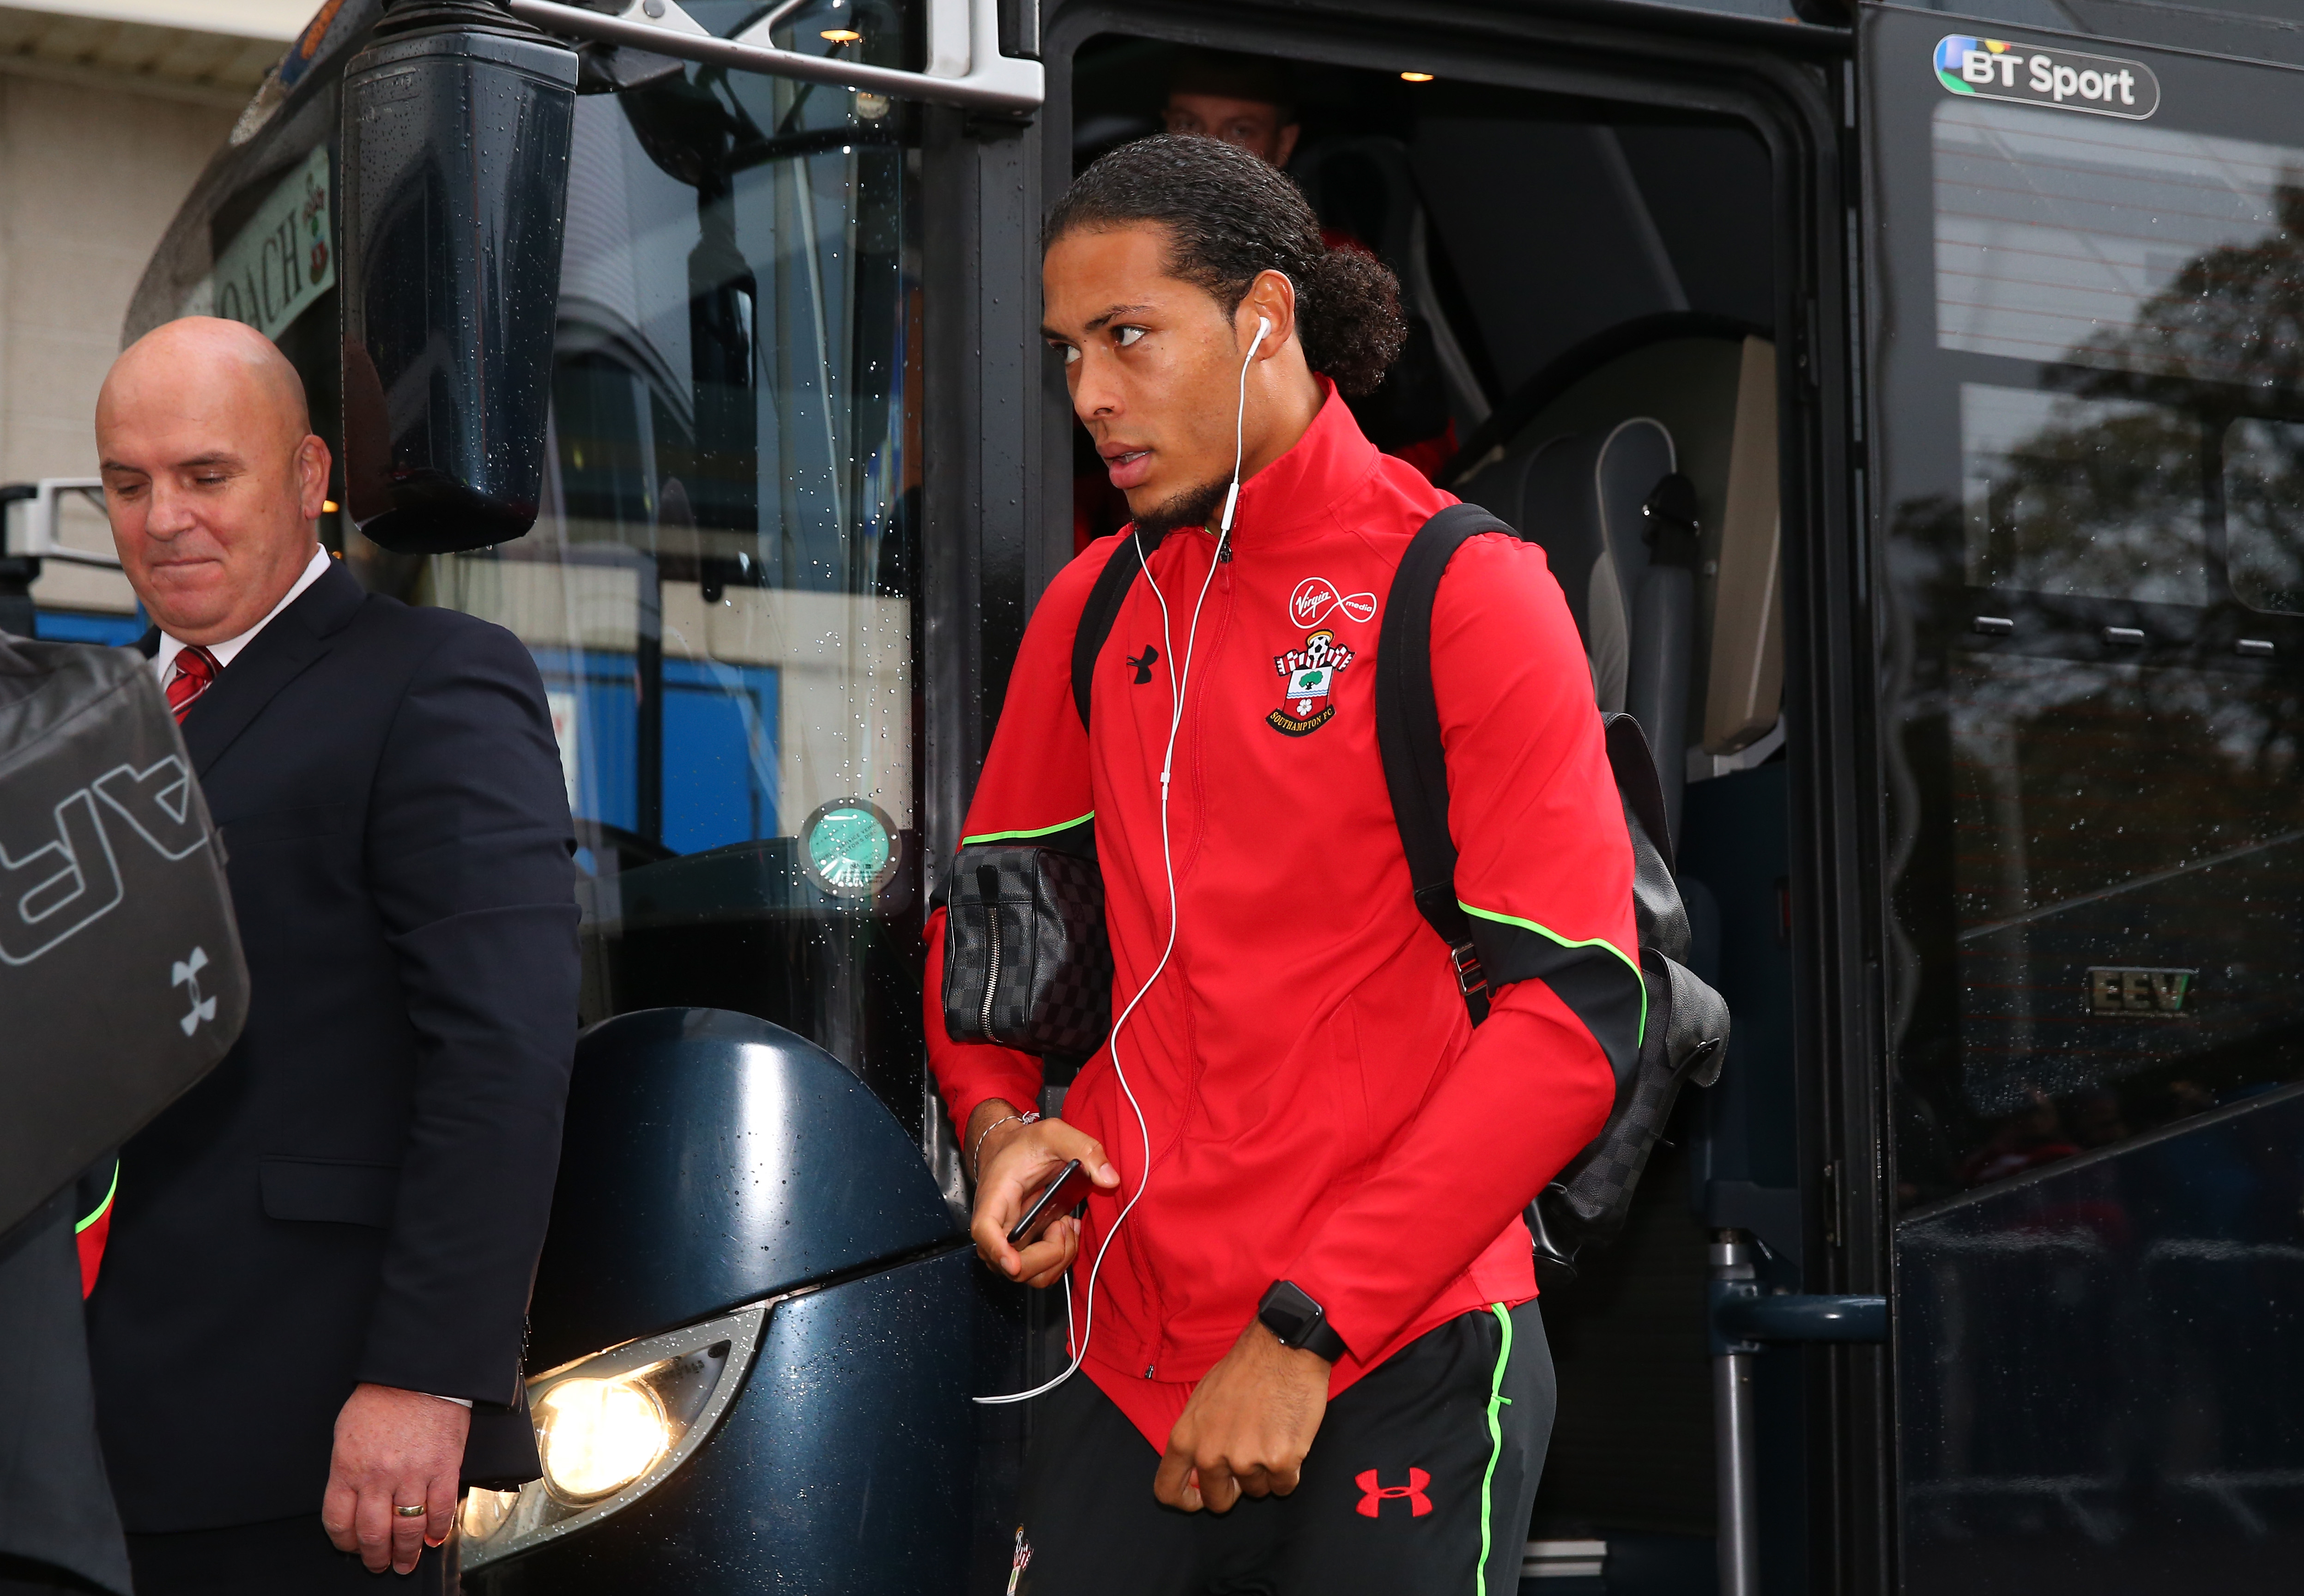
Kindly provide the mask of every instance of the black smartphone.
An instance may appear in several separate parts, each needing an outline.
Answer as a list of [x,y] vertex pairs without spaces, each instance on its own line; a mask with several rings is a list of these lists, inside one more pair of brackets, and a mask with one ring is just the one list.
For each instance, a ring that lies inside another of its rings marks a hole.
[[1055,1219],[1070,1212],[1086,1200],[1093,1187],[1093,1181],[1079,1159],[1070,1160],[1042,1190],[1023,1216],[1011,1230],[1006,1238],[1010,1246],[1021,1248],[1038,1239]]

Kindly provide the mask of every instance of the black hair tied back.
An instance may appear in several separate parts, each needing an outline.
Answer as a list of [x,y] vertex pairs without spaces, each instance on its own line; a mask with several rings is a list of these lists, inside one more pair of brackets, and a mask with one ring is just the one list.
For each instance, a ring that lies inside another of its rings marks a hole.
[[1398,282],[1391,269],[1374,255],[1357,247],[1326,249],[1312,268],[1309,283],[1300,281],[1298,301],[1300,332],[1311,369],[1329,375],[1343,395],[1358,398],[1376,389],[1405,344],[1406,327],[1400,307]]
[[1398,355],[1406,336],[1396,277],[1379,259],[1359,247],[1327,248],[1311,206],[1292,181],[1254,154],[1209,138],[1161,134],[1120,147],[1085,170],[1047,216],[1042,249],[1073,231],[1105,231],[1152,222],[1168,228],[1173,274],[1209,292],[1229,315],[1235,311],[1260,271],[1278,270],[1295,285],[1298,329],[1310,369],[1330,376],[1343,394],[1356,397],[1374,390]]

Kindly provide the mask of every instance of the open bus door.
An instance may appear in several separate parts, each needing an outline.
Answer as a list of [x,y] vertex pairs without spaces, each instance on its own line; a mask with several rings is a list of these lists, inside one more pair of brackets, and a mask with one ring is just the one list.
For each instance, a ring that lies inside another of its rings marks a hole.
[[2275,1590],[2292,1581],[2304,1533],[2304,788],[2299,785],[2300,666],[2304,666],[2304,351],[2296,319],[2304,265],[2304,72],[2249,62],[1868,6],[1859,26],[1879,690],[1895,1325],[1895,1524],[1901,1588],[1918,1596],[2047,1591]]
[[[1029,225],[1086,163],[1158,127],[1169,84],[1199,50],[1284,64],[1300,132],[1288,166],[1329,230],[1393,265],[1411,324],[1409,354],[1358,418],[1372,438],[1414,462],[1444,425],[1433,480],[1541,542],[1580,615],[1602,705],[1632,709],[1660,750],[1702,973],[1728,998],[1736,1027],[1721,1082],[1687,1098],[1616,1244],[1542,1286],[1560,1406],[1526,1549],[1524,1590],[1569,1596],[1882,1589],[1885,1277],[1868,1214],[1877,1113],[1864,1005],[1867,796],[1855,695],[1858,616],[1845,259],[1851,221],[1839,164],[1849,123],[1846,32],[1643,8],[1575,15],[1500,4],[1379,19],[1343,5],[1269,9],[1064,3],[1044,8],[1047,108],[1025,137],[976,146],[965,200],[984,241],[982,361],[961,374],[974,452],[1021,496],[1017,582],[1029,603],[1084,539],[1118,525],[1093,471],[1072,469],[1079,433],[1057,369],[1029,347],[1038,266]],[[1597,619],[1640,584],[1639,506],[1664,472],[1690,480],[1704,537],[1693,614],[1673,624]],[[1019,437],[1004,422],[1023,398],[1038,425]]]

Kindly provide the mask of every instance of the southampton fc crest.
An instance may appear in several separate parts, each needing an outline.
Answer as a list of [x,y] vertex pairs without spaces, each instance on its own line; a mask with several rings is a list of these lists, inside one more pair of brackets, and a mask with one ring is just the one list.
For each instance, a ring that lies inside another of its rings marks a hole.
[[1352,662],[1354,650],[1335,641],[1333,632],[1324,629],[1309,633],[1300,647],[1275,657],[1275,667],[1284,684],[1283,703],[1266,716],[1267,724],[1285,735],[1302,736],[1323,726],[1335,713],[1331,693],[1335,677]]

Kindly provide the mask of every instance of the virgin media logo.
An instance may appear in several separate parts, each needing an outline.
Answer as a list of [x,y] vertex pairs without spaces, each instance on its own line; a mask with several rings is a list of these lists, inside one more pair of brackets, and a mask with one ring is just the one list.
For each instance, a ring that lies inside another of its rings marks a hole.
[[1365,623],[1376,615],[1378,602],[1373,591],[1343,595],[1325,577],[1306,578],[1296,586],[1289,603],[1289,617],[1294,624],[1305,627],[1316,626],[1331,609],[1339,609],[1346,618]]

